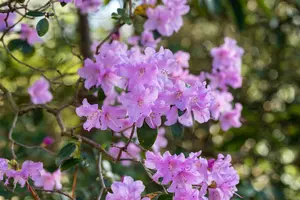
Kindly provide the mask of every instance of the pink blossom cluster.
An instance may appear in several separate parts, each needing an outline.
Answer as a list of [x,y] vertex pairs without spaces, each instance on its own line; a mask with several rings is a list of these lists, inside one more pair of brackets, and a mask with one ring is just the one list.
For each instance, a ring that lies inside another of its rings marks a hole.
[[[79,69],[78,73],[85,81],[85,87],[88,89],[101,87],[107,97],[100,111],[97,104],[91,105],[84,99],[83,105],[76,109],[77,116],[84,116],[88,119],[84,125],[85,130],[90,130],[94,127],[103,130],[110,129],[117,132],[134,124],[138,127],[141,127],[145,121],[151,128],[156,128],[163,125],[162,116],[166,116],[167,121],[163,123],[168,126],[175,124],[177,121],[186,126],[192,126],[194,120],[200,123],[206,122],[211,118],[210,109],[213,99],[211,90],[202,77],[189,74],[188,68],[188,63],[189,55],[183,52],[173,54],[170,50],[162,48],[158,51],[148,47],[143,51],[135,47],[128,49],[126,45],[115,40],[111,44],[105,43],[100,50],[100,54],[95,56],[95,62],[90,59],[85,60],[84,68]],[[120,94],[116,91],[116,87],[123,90]],[[111,106],[117,104],[117,106]]]
[[0,13],[0,32],[5,31],[5,30],[13,25],[16,17],[16,14],[14,13],[9,13],[8,15],[5,13]]
[[155,171],[156,171],[153,177],[154,181],[159,182],[161,178],[162,185],[169,185],[168,192],[174,193],[174,200],[180,200],[184,199],[193,200],[227,200],[231,199],[237,190],[236,186],[239,182],[239,176],[231,164],[231,156],[227,155],[226,157],[221,154],[219,154],[217,159],[212,159],[208,160],[199,156],[202,152],[192,153],[186,158],[183,154],[177,155],[172,155],[168,152],[166,152],[162,155],[158,153],[148,152],[146,154],[146,158],[145,163],[146,167]]
[[5,182],[6,186],[8,184],[10,179],[14,179],[14,185],[18,184],[22,187],[24,187],[27,181],[30,179],[34,181],[40,178],[41,176],[41,172],[43,169],[43,163],[40,162],[26,161],[22,164],[21,169],[17,169],[17,166],[12,166],[10,165],[15,165],[14,163],[12,164],[6,159],[0,158],[0,179],[2,182],[6,176],[6,180]]
[[[163,5],[159,5],[154,8],[151,6],[147,9],[146,13],[148,18],[144,25],[144,29],[147,31],[154,31],[154,30],[158,31],[161,35],[166,36],[171,36],[174,32],[178,32],[180,28],[181,28],[183,24],[183,20],[182,16],[188,13],[190,8],[187,3],[188,3],[187,0],[162,0]],[[153,0],[148,0],[144,3],[155,5],[157,1]]]
[[34,185],[37,187],[41,187],[45,190],[47,190],[51,191],[55,189],[59,190],[62,189],[61,178],[61,174],[62,176],[60,169],[59,169],[52,173],[48,172],[43,169],[42,171],[41,169],[41,176],[35,179],[34,181]]
[[[74,0],[74,2],[75,6],[80,9],[81,12],[86,14],[90,12],[94,12],[98,10],[99,6],[103,4],[102,0]],[[73,0],[59,0],[59,2],[67,3],[71,3]]]
[[35,186],[39,187],[43,187],[46,190],[60,189],[63,187],[62,186],[60,182],[61,177],[61,173],[59,169],[53,173],[46,172],[43,168],[43,163],[40,162],[26,161],[22,164],[21,168],[19,169],[17,164],[16,161],[10,161],[6,159],[2,158],[0,158],[0,181],[6,180],[5,181],[5,185],[9,184],[9,180],[12,179],[14,180],[14,185],[18,184],[22,187],[26,186],[25,185],[29,180],[29,179],[33,181]]
[[225,132],[232,127],[236,127],[237,128],[241,126],[240,117],[241,117],[242,105],[237,102],[233,108],[233,95],[228,91],[230,86],[233,88],[237,88],[241,87],[242,83],[241,68],[242,60],[241,58],[244,52],[244,50],[238,46],[237,47],[236,41],[230,38],[225,38],[225,43],[219,47],[211,49],[211,54],[213,57],[213,66],[212,73],[207,75],[208,79],[210,80],[210,84],[212,88],[212,92],[214,99],[211,108],[212,117],[217,120],[219,119],[221,123],[221,127]]
[[50,86],[50,85],[48,81],[43,77],[40,78],[40,79],[34,82],[32,86],[28,88],[28,92],[31,98],[31,102],[34,104],[45,104],[51,101],[53,97],[50,91],[49,92]]
[[142,181],[134,181],[131,177],[127,176],[125,176],[121,182],[114,182],[111,186],[112,193],[108,193],[105,199],[108,200],[121,200],[119,199],[126,200],[149,200],[151,199],[146,197],[144,198],[141,197],[141,193],[144,191],[145,187]]
[[20,37],[23,41],[24,40],[28,42],[28,44],[33,45],[37,43],[41,43],[42,41],[42,40],[38,35],[36,29],[32,27],[27,24],[21,24],[21,32]]

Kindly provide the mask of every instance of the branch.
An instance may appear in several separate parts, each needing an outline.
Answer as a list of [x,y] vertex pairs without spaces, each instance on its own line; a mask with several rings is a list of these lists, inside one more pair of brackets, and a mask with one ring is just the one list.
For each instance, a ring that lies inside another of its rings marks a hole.
[[14,111],[14,112],[18,112],[19,109],[18,108],[17,103],[16,105],[15,101],[12,96],[11,92],[8,91],[8,88],[7,90],[1,82],[0,83],[0,88],[4,93],[5,94],[7,99],[9,102],[11,106]]
[[77,179],[78,169],[78,165],[76,165],[75,170],[73,181],[72,190],[72,198],[75,198],[75,194]]
[[11,143],[11,152],[14,160],[18,159],[17,158],[16,153],[15,155],[14,147],[15,141],[14,141],[12,136],[13,132],[14,128],[15,129],[17,121],[18,121],[18,113],[16,113],[16,114],[11,127],[8,135],[8,138]]
[[100,52],[100,49],[102,45],[112,37],[112,35],[116,33],[119,29],[120,28],[125,24],[123,23],[118,23],[114,29],[110,32],[110,34],[105,37],[98,45],[96,49],[96,54],[97,56]]
[[99,152],[98,165],[98,172],[100,180],[101,189],[97,198],[97,200],[101,200],[101,198],[103,194],[104,190],[106,190],[106,188],[102,172],[102,154],[103,153]]
[[68,194],[62,191],[58,190],[46,190],[34,187],[35,190],[38,191],[50,193],[56,193],[61,194],[67,197],[72,200],[75,200],[75,198],[74,198]]

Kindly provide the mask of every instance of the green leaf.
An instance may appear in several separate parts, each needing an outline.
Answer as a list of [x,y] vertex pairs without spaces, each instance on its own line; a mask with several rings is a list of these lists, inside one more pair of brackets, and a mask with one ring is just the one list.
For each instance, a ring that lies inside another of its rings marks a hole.
[[60,167],[61,171],[64,171],[78,164],[83,161],[81,158],[72,158],[64,161],[63,162]]
[[26,13],[27,16],[38,17],[44,16],[45,14],[45,13],[37,11],[30,11]]
[[8,44],[8,49],[11,51],[17,50],[21,50],[22,53],[26,54],[30,54],[34,52],[34,47],[32,47],[29,43],[28,45],[27,41],[19,39],[13,39],[15,40],[11,40]]
[[32,114],[33,112],[33,121],[34,125],[36,125],[40,124],[40,123],[43,119],[44,115],[43,114],[43,109],[35,109],[37,110],[33,110]]
[[241,1],[239,0],[229,0],[229,2],[233,10],[236,21],[238,28],[240,31],[244,30],[245,26],[245,15],[244,8]]
[[66,6],[68,4],[66,2],[62,2],[60,3],[62,7]]
[[154,143],[156,139],[158,134],[158,130],[157,129],[153,129],[151,128],[145,123],[141,128],[137,130],[138,139],[141,146],[147,149],[151,148]]
[[217,14],[217,15],[221,13],[222,9],[222,5],[221,0],[205,0],[205,3],[207,8],[209,12],[209,13],[213,14]]
[[269,18],[273,17],[272,16],[272,12],[270,8],[266,5],[265,0],[256,0],[256,1],[258,5],[265,13],[268,17]]
[[71,142],[69,143],[62,148],[59,153],[56,160],[56,164],[59,165],[63,162],[62,161],[69,159],[73,153],[74,153],[77,148],[77,145],[73,142]]
[[22,48],[22,45],[23,47],[25,41],[20,39],[15,39],[11,40],[8,44],[8,48],[11,52],[12,51]]
[[182,125],[178,122],[176,123],[171,126],[171,130],[172,134],[175,139],[181,139],[183,137],[184,133],[184,129],[183,125]]
[[173,199],[172,195],[162,194],[164,195],[160,195],[157,199],[158,200],[172,200]]
[[117,11],[120,16],[124,16],[125,14],[125,9],[119,8],[118,7]]
[[45,35],[48,31],[49,27],[49,23],[47,19],[45,18],[42,19],[37,23],[36,28],[37,32],[40,37]]

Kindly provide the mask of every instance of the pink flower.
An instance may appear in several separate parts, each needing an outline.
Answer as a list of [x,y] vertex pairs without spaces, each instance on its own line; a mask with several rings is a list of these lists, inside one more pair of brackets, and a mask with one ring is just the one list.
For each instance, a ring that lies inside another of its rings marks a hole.
[[85,87],[86,89],[90,89],[91,87],[96,86],[96,87],[101,86],[106,95],[108,95],[112,93],[114,89],[115,86],[122,88],[124,84],[124,82],[120,77],[116,75],[113,68],[109,68],[104,66],[103,62],[100,61],[95,63],[90,59],[86,59],[84,63],[84,67],[79,69],[78,72],[79,76],[86,80],[85,83]]
[[162,40],[158,38],[159,39],[155,39],[153,33],[153,32],[148,31],[144,31],[143,33],[142,31],[141,38],[141,44],[145,47],[149,47],[156,48],[158,43]]
[[0,13],[0,32],[5,31],[5,30],[13,25],[16,17],[16,14],[14,13],[9,13],[8,18],[6,13]]
[[35,29],[31,27],[27,24],[21,24],[21,31],[20,38],[23,40],[25,40],[29,43],[27,44],[33,45],[37,43],[42,43],[42,40],[38,35]]
[[228,154],[225,158],[222,154],[218,154],[218,159],[214,161],[212,166],[210,170],[211,172],[209,176],[210,181],[212,181],[216,184],[216,188],[209,189],[209,199],[216,200],[230,200],[237,190],[236,186],[239,182],[239,176],[234,168],[232,167],[231,162],[231,156],[229,155]]
[[8,169],[8,160],[6,159],[0,158],[0,180],[1,182],[4,178],[4,176],[6,172]]
[[41,177],[37,179],[34,181],[34,185],[37,187],[41,187],[45,190],[47,190],[51,191],[55,189],[59,190],[62,189],[61,178],[61,173],[60,169],[59,169],[52,173],[46,172],[48,171],[43,170],[41,174]]
[[211,54],[213,57],[213,70],[212,74],[209,74],[208,77],[211,81],[212,88],[220,88],[226,90],[228,85],[234,88],[238,88],[242,86],[241,67],[241,62],[242,64],[241,58],[244,53],[243,49],[236,45],[236,41],[230,38],[225,38],[225,43],[219,47],[211,49]]
[[[139,159],[140,157],[140,152],[141,152],[140,148],[135,145],[134,143],[130,143],[127,148],[126,152],[124,151],[123,150],[120,158],[123,159],[134,159],[132,158]],[[125,143],[121,141],[116,144],[115,144],[111,147],[110,147],[109,151],[110,155],[111,155],[116,159],[118,156],[120,152],[120,149],[125,146]],[[127,160],[121,161],[121,163],[123,166],[129,166],[131,163],[131,161],[125,161]]]
[[127,176],[125,176],[122,182],[115,182],[111,185],[112,193],[108,193],[106,197],[106,200],[140,200],[141,198],[141,193],[144,191],[145,187],[142,182],[143,181],[134,181],[131,177]]
[[174,31],[171,22],[170,24],[171,17],[169,11],[166,7],[162,6],[158,6],[154,9],[152,8],[148,8],[147,11],[148,20],[145,22],[144,26],[145,30],[150,31],[157,30],[161,35],[166,36],[170,36],[172,35]]
[[44,78],[42,77],[34,83],[28,90],[28,92],[31,98],[32,103],[35,104],[45,104],[51,101],[53,97],[50,91],[49,90],[50,86],[48,81]]
[[38,179],[41,175],[41,171],[43,170],[43,165],[41,162],[25,161],[22,165],[21,169],[19,170],[10,169],[8,165],[8,161],[5,159],[1,159],[0,157],[0,180],[3,180],[4,175],[7,178],[5,182],[5,185],[9,184],[9,179],[14,179],[14,185],[19,184],[20,184],[21,187],[24,187],[26,183],[29,179],[32,179],[34,181]]
[[53,138],[49,136],[48,136],[44,138],[42,143],[47,146],[48,146],[54,143],[54,138]]
[[216,120],[219,119],[220,115],[223,113],[232,109],[232,105],[231,104],[233,100],[233,98],[232,94],[226,91],[222,91],[216,90],[212,92],[213,98],[213,100],[210,109],[212,117]]
[[143,86],[137,86],[133,91],[126,94],[120,97],[120,101],[124,107],[125,106],[128,109],[128,113],[129,117],[132,122],[136,122],[139,118],[144,117],[146,117],[150,115],[152,111],[151,107],[155,104],[154,103],[158,96],[158,93],[156,89],[150,90],[152,89],[141,87]]
[[238,128],[242,125],[240,121],[241,113],[242,109],[242,105],[239,103],[238,102],[235,106],[235,109],[232,110],[224,113],[225,114],[222,114],[220,118],[221,126],[222,130],[226,131],[230,129],[232,127]]
[[92,105],[88,103],[87,99],[84,99],[82,103],[83,105],[77,108],[76,109],[76,114],[80,117],[86,117],[87,119],[83,126],[85,130],[89,131],[93,128],[97,128],[99,129],[101,128],[100,119],[101,115],[101,111],[98,108],[98,104],[92,104]]
[[105,105],[102,108],[102,112],[100,117],[101,127],[102,130],[107,130],[105,129],[109,128],[114,131],[118,132],[119,131],[123,128],[123,121],[127,113],[127,110],[121,107],[116,107]]

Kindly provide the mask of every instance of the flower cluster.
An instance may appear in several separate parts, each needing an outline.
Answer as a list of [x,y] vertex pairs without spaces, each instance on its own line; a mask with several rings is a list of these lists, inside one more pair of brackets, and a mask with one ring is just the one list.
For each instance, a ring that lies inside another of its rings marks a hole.
[[6,159],[0,158],[0,181],[3,181],[6,177],[5,184],[5,185],[9,184],[9,180],[12,179],[14,180],[14,185],[18,184],[22,187],[24,187],[27,182],[31,179],[36,187],[42,187],[46,190],[61,189],[62,187],[60,180],[61,178],[61,174],[60,169],[51,174],[43,169],[43,163],[40,162],[26,161],[22,164],[21,168],[19,170],[17,162],[14,160],[10,161]]
[[39,37],[35,28],[31,27],[27,24],[21,24],[21,32],[20,37],[23,41],[24,40],[28,42],[28,44],[33,45],[37,43],[41,43],[42,41],[43,40]]
[[14,13],[9,13],[8,15],[5,13],[0,13],[0,32],[5,31],[5,30],[13,25],[16,17],[16,14]]
[[[171,36],[174,32],[178,32],[180,28],[181,28],[183,24],[183,20],[182,16],[188,13],[190,8],[187,4],[187,0],[162,0],[163,5],[159,5],[154,8],[153,9],[151,5],[147,10],[146,13],[148,18],[144,25],[144,29],[147,31],[152,31],[157,30],[161,35],[166,36]],[[144,3],[148,3],[153,5],[157,2],[152,0],[153,1],[147,1]]]
[[201,157],[200,156],[200,152],[196,153],[192,153],[186,158],[183,154],[177,155],[171,155],[168,151],[161,155],[158,153],[153,153],[148,151],[146,154],[145,164],[147,168],[155,170],[156,172],[153,176],[154,181],[158,182],[161,178],[161,183],[165,185],[170,184],[168,191],[175,194],[174,200],[189,199],[205,200],[207,195],[209,200],[229,200],[234,195],[237,190],[236,186],[239,182],[239,176],[231,164],[231,156],[227,155],[225,158],[223,155],[219,154],[217,159],[213,159],[207,160]]
[[34,83],[29,89],[28,87],[28,92],[31,98],[32,103],[35,104],[45,104],[51,101],[53,97],[50,91],[49,90],[50,86],[48,81],[45,78],[41,77],[40,79],[35,82]]
[[111,185],[112,193],[108,193],[106,197],[106,200],[121,200],[119,199],[128,200],[141,200],[139,199],[146,200],[151,200],[148,198],[141,198],[141,193],[144,191],[145,187],[142,182],[143,181],[134,181],[131,177],[127,176],[124,176],[122,182],[115,182]]
[[3,181],[5,176],[6,178],[5,184],[7,185],[8,184],[10,179],[14,179],[14,185],[18,184],[22,187],[24,187],[27,181],[30,179],[34,181],[40,178],[41,176],[41,172],[43,169],[43,165],[41,162],[25,161],[22,165],[21,169],[18,169],[17,164],[17,163],[13,161],[9,161],[6,159],[0,158],[0,180]]
[[219,47],[211,49],[211,54],[213,57],[213,69],[211,74],[207,74],[208,79],[210,80],[210,84],[213,91],[214,101],[212,104],[211,109],[212,116],[215,120],[219,119],[221,123],[221,128],[226,131],[232,127],[240,127],[241,125],[240,119],[241,115],[242,105],[237,103],[234,109],[232,105],[233,98],[232,94],[228,91],[228,87],[237,88],[241,87],[242,83],[241,69],[241,65],[242,61],[241,58],[244,52],[244,50],[237,45],[235,40],[229,38],[225,38],[225,43]]
[[61,173],[60,169],[59,169],[52,173],[51,173],[44,170],[41,170],[41,176],[35,179],[34,181],[34,185],[37,187],[41,187],[45,190],[47,190],[51,191],[55,189],[59,190],[62,189],[61,178]]
[[[87,131],[94,127],[99,129],[105,130],[109,128],[117,132],[123,129],[131,126],[135,123],[139,127],[143,126],[144,121],[152,128],[160,127],[163,123],[161,119],[163,115],[168,119],[164,124],[169,126],[174,124],[178,121],[184,125],[188,126],[192,126],[194,120],[203,123],[210,119],[210,107],[213,100],[210,88],[200,77],[189,74],[187,69],[189,55],[185,53],[181,52],[174,54],[168,49],[161,48],[158,52],[153,49],[148,47],[143,51],[134,47],[129,50],[125,44],[115,41],[110,44],[106,43],[101,47],[100,54],[95,56],[96,63],[89,59],[86,60],[83,68],[79,69],[78,73],[85,81],[85,86],[88,90],[93,87],[101,87],[107,97],[101,110],[98,110],[97,105],[90,105],[85,99],[82,106],[77,109],[77,115],[87,117],[87,121],[84,126]],[[120,94],[116,91],[116,87],[123,90]],[[178,71],[184,71],[179,75]],[[119,106],[111,106],[117,103]]]

